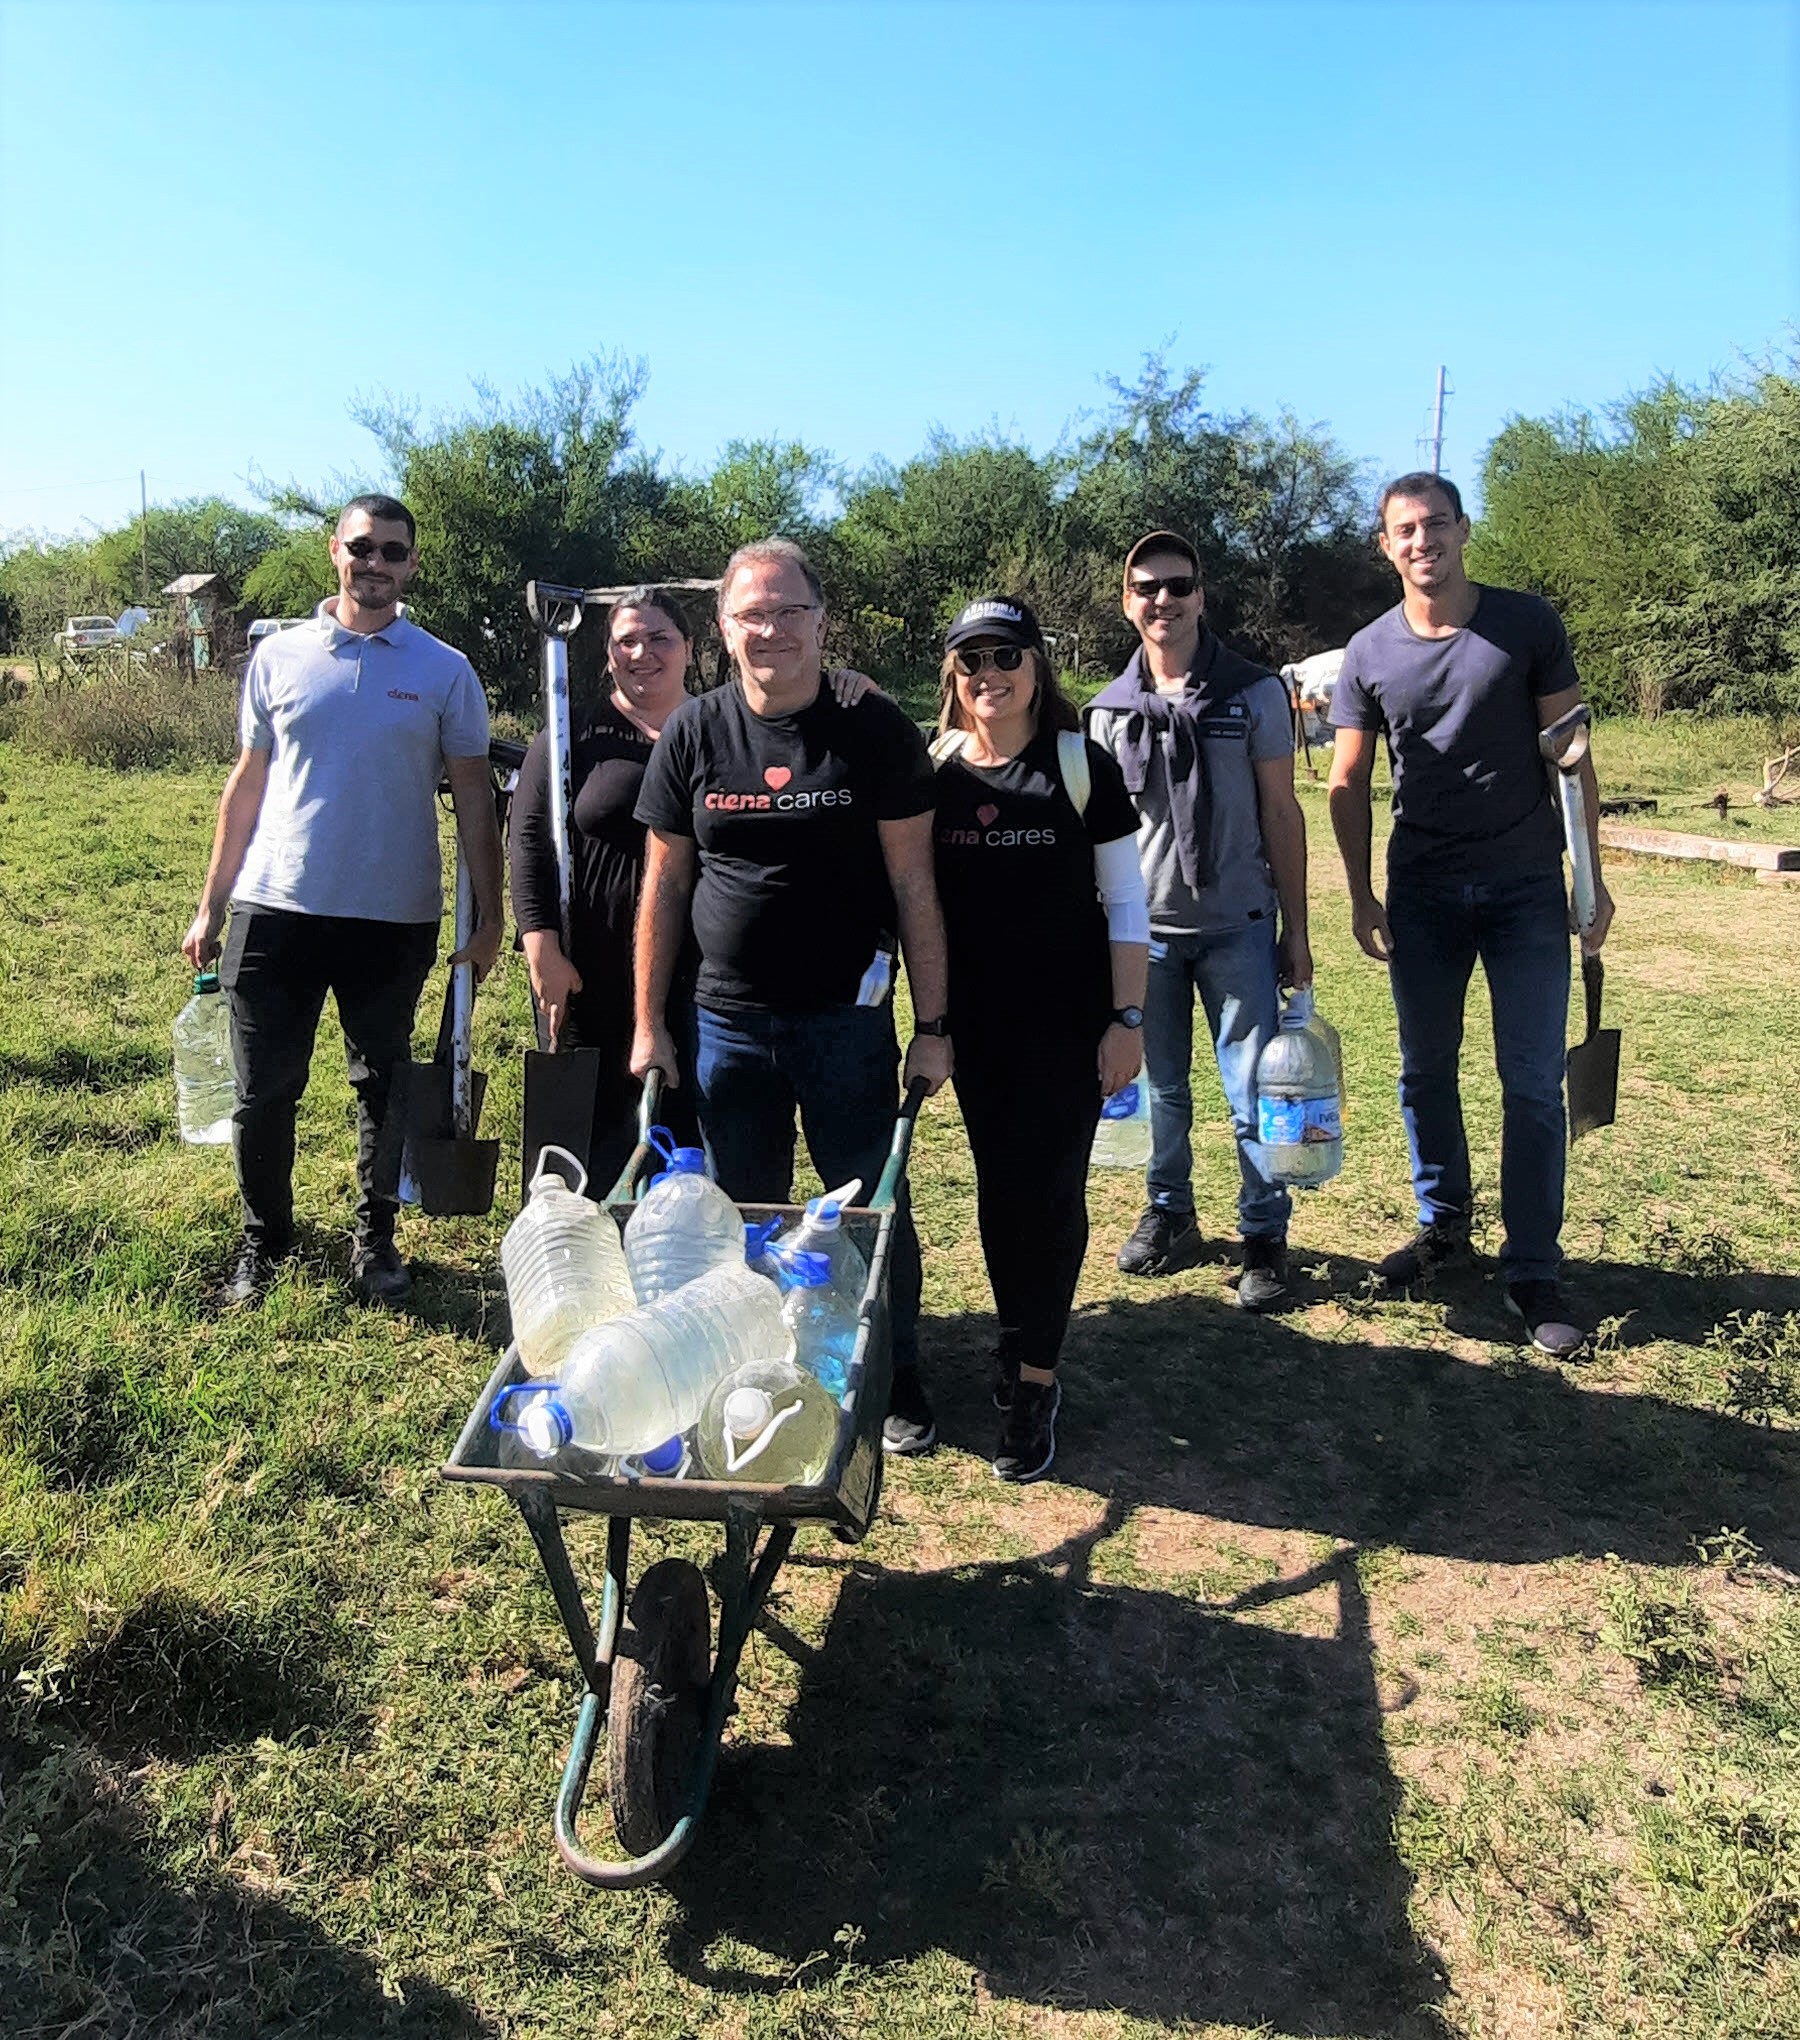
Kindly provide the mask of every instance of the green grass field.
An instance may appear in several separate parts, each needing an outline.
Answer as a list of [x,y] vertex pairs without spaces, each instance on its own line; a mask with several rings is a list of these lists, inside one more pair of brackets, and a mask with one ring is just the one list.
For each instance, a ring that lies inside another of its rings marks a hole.
[[[755,1638],[702,1843],[669,1889],[601,1897],[560,1869],[549,1814],[580,1695],[573,1661],[517,1514],[495,1493],[446,1488],[435,1473],[505,1334],[493,1217],[409,1225],[416,1307],[392,1318],[346,1300],[352,1105],[328,1022],[303,1117],[301,1260],[261,1312],[221,1318],[207,1302],[235,1235],[228,1156],[177,1143],[166,1044],[186,984],[175,950],[205,860],[218,774],[117,776],[0,753],[0,1981],[8,2035],[594,2035],[636,2040],[961,2036],[1790,2036],[1800,2029],[1800,1196],[1796,1170],[1800,900],[1720,869],[1620,863],[1608,996],[1626,1037],[1621,1122],[1575,1149],[1567,1236],[1574,1293],[1605,1327],[1591,1363],[1560,1370],[1516,1348],[1488,1271],[1413,1303],[1374,1300],[1368,1266],[1411,1223],[1386,985],[1353,951],[1320,795],[1310,788],[1321,999],[1346,1042],[1349,1117],[1346,1173],[1296,1213],[1297,1305],[1262,1323],[1231,1310],[1224,1250],[1168,1284],[1128,1286],[1110,1267],[1139,1186],[1095,1178],[1095,1239],[1070,1346],[1057,1480],[1020,1492],[993,1482],[983,1363],[992,1325],[953,1099],[927,1108],[914,1168],[927,1275],[924,1348],[948,1442],[932,1460],[891,1469],[879,1526],[854,1550],[804,1532]],[[513,1176],[527,1005],[519,962],[480,1001],[478,1052]],[[1491,1249],[1498,1102],[1480,996],[1471,1005],[1466,1091]],[[1200,1077],[1202,1220],[1219,1243],[1235,1172],[1212,1077]],[[715,1531],[650,1527],[645,1550],[709,1556]]]

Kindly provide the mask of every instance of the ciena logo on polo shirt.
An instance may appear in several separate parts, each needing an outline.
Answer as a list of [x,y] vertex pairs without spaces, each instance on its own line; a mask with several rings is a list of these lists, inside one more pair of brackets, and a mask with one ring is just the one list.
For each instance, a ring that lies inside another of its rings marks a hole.
[[851,788],[791,789],[792,769],[786,766],[769,766],[762,771],[763,788],[744,791],[710,790],[703,795],[702,806],[706,811],[732,813],[789,813],[828,808],[847,808],[855,803]]

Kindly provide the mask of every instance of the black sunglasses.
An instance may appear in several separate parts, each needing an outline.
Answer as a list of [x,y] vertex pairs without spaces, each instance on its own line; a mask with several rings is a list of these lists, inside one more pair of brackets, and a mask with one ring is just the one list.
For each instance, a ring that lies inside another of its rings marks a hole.
[[1024,648],[1012,645],[957,650],[951,655],[957,673],[965,678],[974,678],[990,660],[997,671],[1012,672],[1021,668],[1025,655]]
[[385,541],[378,544],[370,538],[360,536],[343,542],[343,549],[355,560],[365,561],[379,554],[384,561],[391,564],[399,564],[411,557],[412,547],[403,541]]
[[1190,597],[1199,585],[1198,575],[1193,574],[1159,577],[1132,578],[1130,585],[1132,593],[1146,599],[1153,599],[1161,592],[1178,599]]

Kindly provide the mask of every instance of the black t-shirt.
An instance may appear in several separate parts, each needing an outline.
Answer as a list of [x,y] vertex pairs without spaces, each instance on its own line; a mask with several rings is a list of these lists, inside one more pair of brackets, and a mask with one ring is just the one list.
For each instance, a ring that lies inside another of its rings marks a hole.
[[1097,1042],[1112,1012],[1111,969],[1105,913],[1097,894],[1093,846],[1136,836],[1139,821],[1114,758],[1091,740],[1086,746],[1092,783],[1085,818],[1077,813],[1059,772],[1056,732],[1043,728],[1014,760],[991,768],[974,765],[958,754],[937,767],[936,872],[948,940],[951,1032],[960,1045],[1020,1022]]
[[691,914],[701,956],[697,1000],[717,1010],[812,1010],[851,1002],[879,944],[895,926],[895,909],[876,824],[931,812],[934,795],[930,760],[917,728],[891,700],[874,694],[845,709],[824,684],[812,702],[794,713],[764,718],[753,713],[736,682],[683,705],[664,727],[635,814],[652,829],[695,839],[700,861]]
[[[644,857],[645,831],[634,812],[653,747],[651,739],[616,708],[609,696],[584,722],[571,745],[571,905],[573,961],[585,978],[621,956],[628,966],[633,922]],[[548,740],[541,732],[529,746],[511,811],[510,873],[516,921],[521,932],[560,931],[557,872],[549,818]]]

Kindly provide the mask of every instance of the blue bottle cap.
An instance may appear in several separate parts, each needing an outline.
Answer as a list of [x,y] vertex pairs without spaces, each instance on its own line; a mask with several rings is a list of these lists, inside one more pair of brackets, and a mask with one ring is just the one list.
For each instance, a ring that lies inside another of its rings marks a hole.
[[641,1455],[643,1465],[648,1472],[657,1475],[671,1475],[679,1470],[685,1450],[682,1438],[677,1436]]
[[809,1288],[829,1285],[831,1277],[831,1265],[828,1255],[810,1251],[789,1252],[782,1260],[793,1286]]

